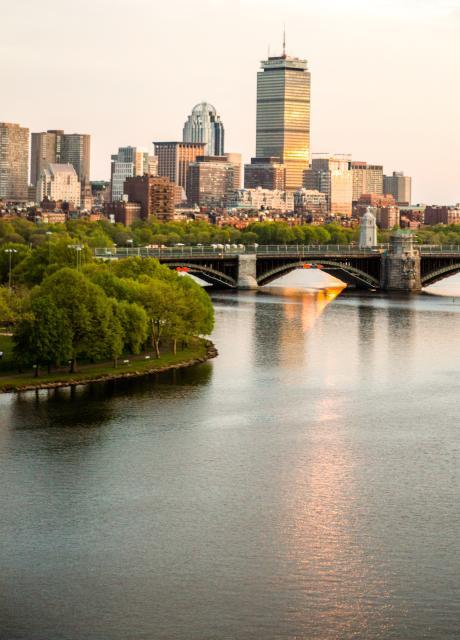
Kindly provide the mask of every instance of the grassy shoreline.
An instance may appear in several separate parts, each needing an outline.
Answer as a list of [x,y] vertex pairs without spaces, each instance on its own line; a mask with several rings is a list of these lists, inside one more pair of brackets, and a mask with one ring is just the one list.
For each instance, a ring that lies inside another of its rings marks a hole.
[[160,373],[169,370],[189,367],[206,361],[217,356],[217,352],[212,342],[202,339],[198,339],[193,344],[175,354],[171,353],[166,353],[157,359],[152,356],[148,359],[144,355],[124,358],[130,362],[126,365],[121,358],[116,368],[113,362],[100,363],[92,365],[81,365],[78,372],[72,373],[62,370],[54,371],[49,374],[43,373],[37,378],[31,372],[18,374],[8,373],[0,375],[0,393],[5,393],[73,386],[108,380],[114,380],[129,377],[137,377]]

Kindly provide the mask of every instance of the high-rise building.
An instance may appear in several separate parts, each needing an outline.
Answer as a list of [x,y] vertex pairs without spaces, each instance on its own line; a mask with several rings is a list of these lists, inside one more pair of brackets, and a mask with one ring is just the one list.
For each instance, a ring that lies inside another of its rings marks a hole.
[[[31,138],[31,157],[30,176],[31,184],[36,186],[43,170],[47,168],[50,164],[70,164],[74,167],[79,181],[84,188],[89,184],[90,178],[90,135],[86,134],[65,134],[63,130],[49,130],[45,132],[32,133]],[[85,200],[85,193],[82,194]]]
[[203,102],[196,105],[184,125],[183,130],[183,142],[201,142],[205,144],[203,154],[209,156],[213,155],[220,156],[224,155],[224,127],[216,111],[215,107],[208,103]]
[[363,194],[372,194],[383,195],[383,166],[379,165],[371,165],[366,162],[352,161],[351,163],[351,167],[353,182],[353,202],[358,201]]
[[123,192],[128,196],[129,202],[136,202],[140,204],[140,217],[145,220],[155,217],[162,220],[169,220],[174,216],[175,184],[166,177],[157,177],[144,175],[140,176],[128,177],[125,182]]
[[404,175],[404,172],[393,172],[392,176],[384,176],[384,193],[393,195],[394,198],[398,205],[407,206],[411,205],[411,200],[412,178]]
[[310,73],[307,69],[307,61],[298,58],[287,56],[284,51],[282,56],[269,58],[261,63],[262,70],[258,72],[257,79],[256,157],[263,158],[274,156],[279,158],[286,168],[286,189],[294,190],[302,186],[303,173],[310,165]]
[[186,191],[187,185],[187,176],[190,163],[195,162],[198,156],[204,156],[205,142],[154,142],[155,154],[158,158],[158,175],[166,177],[173,182],[180,186]]
[[19,201],[26,201],[28,198],[28,170],[29,138],[29,129],[21,126],[17,124],[0,122],[0,199],[4,200]]
[[286,169],[285,165],[281,163],[279,158],[275,157],[269,157],[265,158],[262,157],[258,158],[251,158],[251,164],[244,165],[244,184],[245,188],[252,189],[260,187],[264,189],[284,190],[286,181]]
[[37,188],[37,202],[41,202],[46,198],[51,201],[55,202],[59,201],[66,202],[76,207],[80,207],[81,195],[81,186],[76,172],[72,164],[64,164],[50,163],[47,168],[43,169],[38,179]]
[[111,193],[112,203],[121,200],[124,193],[123,188],[126,178],[135,176],[152,175],[150,170],[152,156],[149,156],[148,152],[140,150],[135,147],[128,146],[118,148],[118,153],[111,156]]
[[234,177],[233,186],[235,190],[240,189],[241,187],[241,178],[242,162],[242,158],[240,153],[228,152],[223,155],[229,163],[233,164],[234,170]]
[[329,214],[340,215],[350,217],[352,214],[352,203],[353,187],[352,172],[350,166],[351,162],[349,157],[345,155],[338,155],[334,156],[323,156],[312,159],[312,167],[304,172],[304,187],[309,190],[317,190],[326,194]]
[[212,207],[224,207],[235,190],[234,186],[235,182],[234,177],[235,171],[237,170],[234,164],[228,161],[226,156],[199,156],[196,162],[190,164],[187,179],[187,191],[189,204],[194,205]]

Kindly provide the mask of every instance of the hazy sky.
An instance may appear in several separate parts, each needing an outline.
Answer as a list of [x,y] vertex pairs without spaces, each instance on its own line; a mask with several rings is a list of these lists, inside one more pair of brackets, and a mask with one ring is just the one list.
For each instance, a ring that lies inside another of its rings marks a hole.
[[446,203],[460,202],[460,0],[274,0],[30,0],[2,1],[0,51],[0,121],[18,122],[34,131],[58,128],[92,135],[92,179],[109,177],[110,155],[120,146],[131,144],[150,149],[152,140],[181,140],[183,122],[195,103],[205,100],[215,105],[225,124],[227,151],[240,151],[246,159],[254,154],[256,73],[270,45],[272,55],[280,53],[283,23],[287,23],[287,53],[308,59],[312,77],[312,152],[351,153],[354,159],[383,164],[385,171],[403,170],[414,178],[414,201]]

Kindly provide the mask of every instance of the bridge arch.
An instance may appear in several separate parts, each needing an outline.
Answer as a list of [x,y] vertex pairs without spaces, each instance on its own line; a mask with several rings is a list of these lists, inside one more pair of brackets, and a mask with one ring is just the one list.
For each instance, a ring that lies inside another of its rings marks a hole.
[[423,287],[426,287],[448,277],[460,272],[460,262],[452,264],[440,268],[430,272],[423,275],[421,279],[421,283]]
[[189,263],[182,261],[180,262],[165,262],[164,264],[170,268],[175,269],[178,267],[187,269],[187,272],[197,276],[209,284],[214,285],[222,286],[230,288],[237,288],[237,282],[234,278],[211,267],[194,263]]
[[[339,279],[347,284],[355,285],[361,288],[375,289],[380,287],[380,283],[377,279],[363,271],[343,262],[337,262],[329,260],[310,260],[306,263],[314,266],[321,267],[321,270]],[[259,275],[257,279],[259,286],[263,286],[296,269],[303,268],[307,261],[300,261],[281,265],[265,273]]]

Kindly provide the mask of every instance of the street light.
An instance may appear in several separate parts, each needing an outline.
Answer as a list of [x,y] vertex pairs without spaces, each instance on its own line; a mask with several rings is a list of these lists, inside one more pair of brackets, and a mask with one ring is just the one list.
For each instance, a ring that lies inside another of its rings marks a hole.
[[48,238],[48,261],[50,264],[50,247],[51,247],[50,243],[52,232],[50,231],[46,231],[46,234]]
[[73,249],[76,251],[76,268],[78,272],[80,265],[81,267],[81,252],[83,248],[83,246],[78,244],[76,245],[68,245],[68,248]]
[[10,249],[4,249],[5,253],[9,254],[9,289],[11,292],[11,288],[12,268],[12,257],[14,253],[18,253],[16,249],[8,248]]

